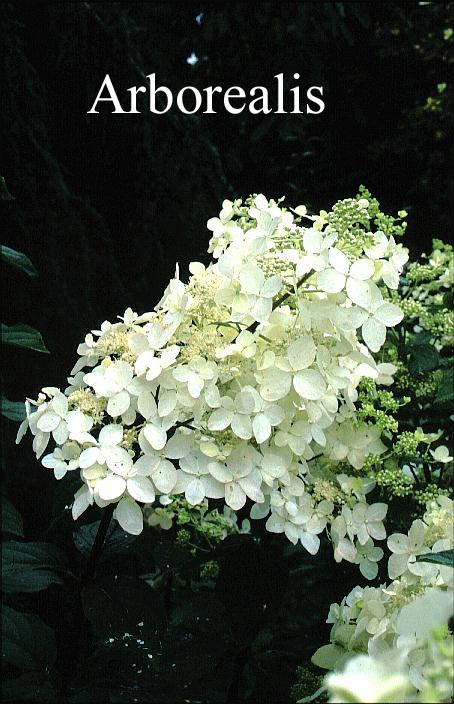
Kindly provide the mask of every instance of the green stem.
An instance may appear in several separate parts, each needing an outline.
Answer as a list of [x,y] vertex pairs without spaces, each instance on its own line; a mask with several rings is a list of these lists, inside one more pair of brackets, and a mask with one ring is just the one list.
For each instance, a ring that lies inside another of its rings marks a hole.
[[[312,270],[304,275],[296,282],[295,291],[285,291],[279,298],[274,301],[273,306],[273,310],[275,310],[291,296],[296,294],[298,288],[308,279],[313,275],[314,271]],[[245,329],[253,333],[257,328],[260,322],[256,321]]]

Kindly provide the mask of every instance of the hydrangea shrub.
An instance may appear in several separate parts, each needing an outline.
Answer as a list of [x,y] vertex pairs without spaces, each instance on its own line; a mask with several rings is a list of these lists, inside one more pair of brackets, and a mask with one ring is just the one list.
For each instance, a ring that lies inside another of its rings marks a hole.
[[[395,218],[383,214],[373,196],[363,187],[357,197],[340,201],[329,210],[311,216],[304,205],[290,208],[261,194],[223,203],[219,216],[208,219],[210,263],[191,262],[186,284],[176,272],[153,311],[139,314],[128,308],[116,323],[106,322],[86,335],[65,389],[45,386],[36,401],[28,399],[18,442],[29,428],[37,457],[61,481],[68,472],[78,472],[81,482],[71,509],[76,521],[91,504],[112,509],[122,529],[137,536],[146,526],[167,529],[191,521],[200,533],[220,539],[229,533],[253,530],[254,521],[265,520],[265,528],[316,555],[323,533],[331,543],[335,561],[355,563],[365,580],[377,579],[387,549],[389,583],[374,587],[358,587],[330,610],[331,643],[319,649],[312,660],[319,667],[337,670],[325,682],[335,701],[395,701],[389,696],[411,696],[415,692],[428,692],[432,680],[446,677],[447,633],[434,635],[433,626],[444,619],[453,579],[451,567],[420,561],[422,555],[448,554],[453,548],[453,505],[448,496],[452,466],[448,436],[437,420],[452,403],[452,351],[454,336],[451,287],[454,270],[452,248],[435,239],[433,252],[420,262],[409,263],[409,251],[397,240],[406,230],[405,210]],[[418,613],[433,608],[437,618],[418,623]],[[247,508],[250,517],[238,525],[235,513]],[[388,685],[379,674],[389,669]],[[411,513],[400,512],[405,501]],[[359,671],[358,686],[350,684]]]

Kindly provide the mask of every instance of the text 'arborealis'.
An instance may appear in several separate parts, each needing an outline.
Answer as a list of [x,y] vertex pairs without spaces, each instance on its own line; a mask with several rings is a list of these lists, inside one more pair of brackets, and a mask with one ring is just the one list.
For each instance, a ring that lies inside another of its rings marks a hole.
[[[285,87],[283,73],[275,75],[276,83],[273,91],[263,86],[254,86],[248,92],[239,86],[232,86],[224,90],[221,86],[209,86],[201,91],[192,85],[184,87],[174,94],[169,87],[157,85],[156,73],[146,76],[150,86],[133,86],[126,91],[130,95],[125,99],[120,100],[110,76],[106,74],[95,100],[88,114],[99,114],[98,103],[110,103],[112,114],[137,114],[148,112],[159,115],[167,113],[173,106],[184,114],[193,114],[199,111],[205,114],[216,114],[223,109],[232,114],[239,114],[246,109],[252,114],[297,114],[318,115],[324,111],[323,86],[311,86],[302,91],[300,86]],[[148,94],[148,106],[144,97],[142,103],[138,105],[141,94]],[[293,73],[293,79],[297,82],[300,78],[300,73]]]

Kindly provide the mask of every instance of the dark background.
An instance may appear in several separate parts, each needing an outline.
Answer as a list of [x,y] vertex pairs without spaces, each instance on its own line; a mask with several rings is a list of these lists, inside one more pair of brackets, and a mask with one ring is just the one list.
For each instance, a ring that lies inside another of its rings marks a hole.
[[[1,108],[2,138],[0,170],[14,199],[1,201],[2,243],[27,253],[40,275],[30,280],[15,270],[3,269],[3,322],[25,322],[41,330],[50,355],[11,348],[3,357],[3,393],[13,400],[36,396],[43,385],[63,386],[76,357],[75,350],[88,331],[107,319],[112,321],[129,306],[140,313],[154,308],[178,261],[183,280],[190,260],[206,260],[207,239],[206,220],[219,212],[222,200],[262,192],[269,197],[286,196],[289,205],[306,204],[310,210],[327,209],[338,199],[355,196],[360,183],[368,187],[388,213],[404,208],[410,213],[406,243],[414,254],[429,250],[432,236],[450,240],[454,197],[450,133],[454,108],[452,83],[454,4],[406,2],[260,2],[256,3],[18,2],[1,4]],[[128,87],[146,84],[144,75],[152,73],[175,93],[183,86],[240,85],[247,91],[255,85],[265,85],[274,96],[277,72],[289,79],[299,71],[301,86],[323,85],[326,108],[322,115],[230,115],[221,106],[217,115],[184,115],[174,110],[167,114],[111,115],[109,105],[100,103],[99,115],[87,115],[106,73],[110,75],[122,103]],[[12,447],[15,424],[5,423],[4,454],[10,497],[24,516],[29,535],[38,535],[55,500],[53,474],[36,463],[29,443]],[[312,628],[320,627],[331,600],[342,598],[352,577],[343,566],[337,568],[335,585],[327,585],[325,613],[314,616],[317,593],[308,597]],[[301,637],[308,651],[316,648],[316,635],[307,629]],[[288,689],[298,658],[286,670],[282,687]],[[264,691],[271,697],[275,670],[269,670]],[[193,52],[199,59],[193,66],[186,61]],[[327,642],[326,626],[320,640]]]
[[[382,2],[226,3],[150,3],[18,2],[2,4],[4,66],[1,112],[3,138],[1,171],[15,200],[1,203],[4,243],[28,253],[38,270],[39,278],[29,282],[5,271],[7,322],[28,322],[42,331],[52,356],[35,357],[30,370],[30,354],[20,374],[6,383],[21,384],[20,393],[35,394],[44,383],[61,385],[73,361],[75,348],[86,332],[131,307],[139,312],[153,308],[179,261],[183,278],[189,261],[205,258],[208,239],[205,220],[219,212],[222,200],[262,192],[270,198],[285,195],[290,205],[303,203],[312,209],[329,208],[337,199],[354,196],[363,182],[391,213],[405,207],[410,212],[407,244],[416,252],[430,246],[431,237],[450,238],[454,199],[449,130],[452,126],[453,90],[448,78],[453,62],[453,37],[444,38],[444,32],[454,25],[453,3]],[[142,76],[155,71],[160,85],[168,86],[175,92],[183,86],[240,85],[245,89],[261,84],[275,94],[275,73],[284,73],[287,85],[296,85],[291,77],[298,70],[301,86],[323,85],[326,108],[322,115],[231,115],[221,106],[218,115],[185,115],[175,110],[166,114],[112,115],[110,105],[100,103],[100,115],[87,115],[108,72],[123,103],[127,87],[146,84]],[[193,66],[186,61],[193,51],[200,60]],[[437,84],[448,83],[446,90],[439,95]]]

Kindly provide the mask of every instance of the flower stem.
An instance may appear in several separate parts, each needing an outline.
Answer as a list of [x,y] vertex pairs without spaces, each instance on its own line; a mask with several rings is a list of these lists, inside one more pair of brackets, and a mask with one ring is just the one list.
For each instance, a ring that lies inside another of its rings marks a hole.
[[84,571],[81,579],[82,583],[88,582],[93,578],[106,536],[113,514],[116,504],[109,504],[103,512],[98,530]]

